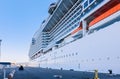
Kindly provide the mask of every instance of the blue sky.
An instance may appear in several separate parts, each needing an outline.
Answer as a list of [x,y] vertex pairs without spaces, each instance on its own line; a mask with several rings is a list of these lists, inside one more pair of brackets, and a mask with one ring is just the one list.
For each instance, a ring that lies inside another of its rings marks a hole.
[[2,39],[2,43],[1,50],[2,48],[1,54],[2,52],[1,61],[22,62],[24,62],[28,61],[28,54],[31,41],[31,39],[34,34],[40,26],[41,22],[48,17],[48,8],[50,4],[51,3],[56,1],[58,0],[0,0],[0,39]]

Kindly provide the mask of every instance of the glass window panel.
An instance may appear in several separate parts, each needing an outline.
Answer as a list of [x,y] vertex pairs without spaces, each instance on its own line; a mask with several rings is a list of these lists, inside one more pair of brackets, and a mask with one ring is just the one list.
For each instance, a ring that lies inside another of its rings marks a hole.
[[89,0],[89,3],[91,3],[95,0]]
[[88,6],[88,2],[87,0],[84,4],[84,8],[86,8]]

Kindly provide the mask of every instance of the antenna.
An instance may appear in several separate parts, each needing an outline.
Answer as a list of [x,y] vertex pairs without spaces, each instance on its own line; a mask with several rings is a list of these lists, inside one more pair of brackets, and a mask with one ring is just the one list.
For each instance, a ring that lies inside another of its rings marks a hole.
[[2,40],[0,38],[0,62],[1,60],[1,44]]

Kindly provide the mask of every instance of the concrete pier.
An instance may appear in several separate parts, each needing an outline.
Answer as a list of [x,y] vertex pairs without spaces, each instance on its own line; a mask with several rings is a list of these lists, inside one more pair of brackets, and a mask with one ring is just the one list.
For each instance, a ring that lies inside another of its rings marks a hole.
[[[17,69],[14,75],[13,79],[94,79],[95,75],[95,73],[93,72],[86,72],[76,71],[62,70],[49,69],[45,68],[47,69],[41,68],[35,68],[25,67],[23,71],[20,71]],[[98,73],[98,75],[99,79],[120,79],[120,75],[111,75],[107,73]]]
[[[9,74],[11,74],[14,70],[13,78],[11,79],[94,79],[95,77],[95,73],[93,72],[89,72],[77,71],[63,70],[52,69],[44,68],[40,68],[28,67],[24,67],[24,70],[19,70],[19,68],[12,68],[6,69],[6,77],[9,79]],[[98,71],[98,76],[99,78],[97,79],[120,79],[120,75],[111,74],[107,73],[99,73]],[[3,79],[3,72],[4,71],[0,70],[0,79]]]

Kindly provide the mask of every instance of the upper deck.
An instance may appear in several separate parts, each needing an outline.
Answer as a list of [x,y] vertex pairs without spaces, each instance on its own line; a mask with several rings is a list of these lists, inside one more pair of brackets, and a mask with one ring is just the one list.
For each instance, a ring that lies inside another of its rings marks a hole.
[[[43,31],[46,32],[50,31],[57,23],[58,25],[58,23],[69,10],[76,2],[78,0],[60,0],[58,1],[60,2],[56,3],[56,7],[53,13],[51,13],[49,18],[47,19],[45,23],[45,27]],[[54,6],[53,4],[52,6]],[[51,6],[51,5],[50,4],[50,6]],[[49,9],[50,9],[50,8],[49,7]]]
[[119,7],[119,5],[120,1],[118,0],[59,0],[59,2],[55,5],[56,7],[54,10],[46,20],[44,20],[40,28],[35,35],[34,44],[35,45],[31,45],[29,56],[34,58],[40,56],[41,52],[43,54],[51,50],[55,47],[55,48],[60,46],[64,45],[69,42],[75,40],[79,38],[81,38],[85,35],[91,32],[92,29],[97,28],[92,26],[96,25],[95,24],[111,15],[120,10]]

